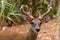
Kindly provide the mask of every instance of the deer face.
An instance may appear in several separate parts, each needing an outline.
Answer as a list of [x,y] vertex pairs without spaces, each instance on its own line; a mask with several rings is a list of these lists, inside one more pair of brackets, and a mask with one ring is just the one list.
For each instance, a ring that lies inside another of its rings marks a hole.
[[36,19],[33,19],[30,23],[32,27],[32,28],[35,32],[39,32],[40,31],[40,27],[42,23],[40,19],[39,21],[39,18],[34,18]]
[[[31,15],[32,9],[30,8],[25,9],[28,11],[25,11],[24,8],[21,9],[22,12],[30,19],[29,21],[31,25],[31,30],[35,32],[39,32],[40,31],[40,27],[43,22],[46,21],[47,19],[44,20],[45,17],[48,15],[52,8],[50,7],[49,7],[47,12],[41,15],[41,12],[39,10],[36,11],[36,14],[38,14],[38,17],[35,18]],[[27,10],[28,9],[28,10]],[[28,20],[27,21],[28,21]]]

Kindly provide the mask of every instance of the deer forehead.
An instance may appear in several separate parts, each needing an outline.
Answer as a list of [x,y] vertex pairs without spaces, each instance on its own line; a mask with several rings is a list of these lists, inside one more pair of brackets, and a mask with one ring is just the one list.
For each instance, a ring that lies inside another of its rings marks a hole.
[[38,19],[34,19],[33,21],[32,19],[32,22],[36,23],[40,23],[42,22]]

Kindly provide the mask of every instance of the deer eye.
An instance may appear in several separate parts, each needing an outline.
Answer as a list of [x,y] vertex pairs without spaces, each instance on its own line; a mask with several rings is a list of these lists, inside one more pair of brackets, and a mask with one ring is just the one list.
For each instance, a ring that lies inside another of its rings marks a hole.
[[31,24],[34,24],[32,21]]
[[41,22],[40,25],[42,24]]

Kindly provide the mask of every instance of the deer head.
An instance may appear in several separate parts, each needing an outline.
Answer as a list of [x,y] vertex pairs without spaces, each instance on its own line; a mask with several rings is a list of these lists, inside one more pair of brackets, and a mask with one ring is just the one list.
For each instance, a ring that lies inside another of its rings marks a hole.
[[31,30],[37,33],[41,30],[40,29],[41,24],[46,20],[42,21],[44,18],[44,17],[48,15],[52,8],[50,7],[49,7],[47,12],[41,15],[41,13],[38,9],[36,12],[38,15],[38,17],[34,18],[36,17],[33,17],[31,13],[32,13],[31,10],[32,12],[32,8],[24,7],[26,8],[21,8],[21,10],[23,13],[24,14],[29,18],[29,22],[31,25]]

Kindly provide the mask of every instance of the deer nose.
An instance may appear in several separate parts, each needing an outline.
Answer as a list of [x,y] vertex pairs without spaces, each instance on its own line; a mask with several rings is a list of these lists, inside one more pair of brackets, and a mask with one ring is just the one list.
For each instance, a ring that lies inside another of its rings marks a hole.
[[41,31],[39,30],[41,29],[36,29],[37,32]]

